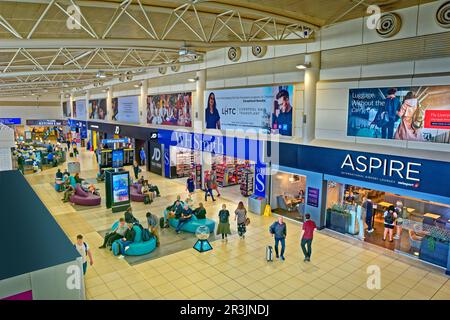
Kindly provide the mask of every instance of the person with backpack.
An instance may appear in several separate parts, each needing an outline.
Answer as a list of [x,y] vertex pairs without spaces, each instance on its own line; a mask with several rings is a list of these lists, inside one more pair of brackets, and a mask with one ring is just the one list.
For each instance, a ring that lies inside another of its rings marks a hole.
[[314,231],[317,227],[315,223],[311,218],[309,213],[308,213],[306,214],[305,215],[305,221],[303,224],[301,235],[301,246],[305,259],[304,257],[304,262],[309,262],[311,257],[312,251],[312,243],[313,239]]
[[139,223],[138,219],[135,218],[132,212],[132,208],[131,206],[125,211],[124,216],[125,221],[128,225],[128,223],[137,224]]
[[240,238],[243,239],[245,238],[246,229],[247,221],[247,212],[242,201],[240,201],[236,210],[235,211],[235,216],[234,220],[237,221],[237,227],[238,233]]
[[[287,234],[287,227],[283,220],[283,219],[280,215],[278,219],[278,220],[271,225],[269,229],[270,233],[274,237],[275,241],[275,246],[274,246],[277,260],[281,257],[281,258],[284,262],[285,258],[284,256],[285,248],[285,241]],[[281,243],[281,254],[279,254],[279,243]]]
[[82,258],[83,264],[83,273],[85,276],[87,269],[87,257],[89,257],[91,267],[93,265],[94,261],[93,262],[93,257],[89,247],[87,243],[83,241],[83,235],[79,234],[77,237],[76,243],[74,245],[75,249],[78,251]]
[[388,234],[389,234],[389,242],[393,242],[393,233],[395,225],[395,221],[397,217],[394,206],[390,206],[387,211],[384,212],[384,228],[385,226],[383,237],[383,241],[385,241]]
[[217,235],[221,234],[222,236],[222,241],[228,241],[227,236],[228,234],[232,235],[231,234],[229,219],[230,214],[229,212],[226,208],[225,204],[222,205],[222,210],[220,210],[219,215],[219,224],[217,230]]
[[136,234],[133,223],[127,223],[127,229],[123,238],[119,240],[118,239],[119,248],[119,252],[120,254],[118,258],[123,260],[125,252],[129,249],[129,245],[134,242],[134,241]]
[[146,216],[148,225],[148,229],[153,235],[156,239],[156,246],[159,247],[160,245],[160,241],[158,229],[158,225],[159,221],[158,217],[150,212],[147,212]]
[[110,233],[106,234],[103,244],[99,248],[99,249],[103,249],[110,245],[115,241],[120,239],[124,237],[127,230],[127,226],[123,217],[119,218],[119,223],[117,227]]

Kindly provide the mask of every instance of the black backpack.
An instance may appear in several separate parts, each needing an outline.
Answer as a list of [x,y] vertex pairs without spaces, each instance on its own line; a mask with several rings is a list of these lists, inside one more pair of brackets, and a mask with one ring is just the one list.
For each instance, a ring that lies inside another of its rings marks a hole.
[[140,224],[138,224],[139,228],[141,229],[142,235],[142,239],[145,243],[145,241],[149,241],[151,239],[152,235],[149,230],[145,228]]
[[393,224],[394,222],[394,214],[388,211],[388,212],[385,218],[385,223],[388,224]]

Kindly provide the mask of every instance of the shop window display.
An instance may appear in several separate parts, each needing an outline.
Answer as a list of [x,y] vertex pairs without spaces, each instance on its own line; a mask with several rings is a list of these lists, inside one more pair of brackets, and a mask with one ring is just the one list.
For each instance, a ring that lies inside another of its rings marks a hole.
[[299,221],[303,221],[303,217],[305,205],[306,178],[307,177],[288,173],[280,172],[273,176],[272,183],[272,195],[271,204],[273,212]]
[[[409,254],[438,265],[445,266],[447,262],[450,234],[450,209],[449,205],[414,198],[407,196],[328,181],[327,188],[327,199],[326,222],[327,228],[343,233],[349,234],[367,242],[393,250]],[[383,241],[385,226],[390,224],[387,212],[393,207],[395,214],[392,242],[388,237]]]

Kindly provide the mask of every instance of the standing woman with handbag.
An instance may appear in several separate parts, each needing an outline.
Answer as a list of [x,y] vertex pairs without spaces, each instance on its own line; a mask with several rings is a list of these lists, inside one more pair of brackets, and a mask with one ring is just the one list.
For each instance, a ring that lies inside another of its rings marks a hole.
[[240,238],[243,239],[245,238],[246,228],[246,227],[249,223],[249,219],[247,217],[247,212],[242,201],[240,201],[236,210],[235,211],[235,219],[233,220],[237,221],[237,225],[238,233]]

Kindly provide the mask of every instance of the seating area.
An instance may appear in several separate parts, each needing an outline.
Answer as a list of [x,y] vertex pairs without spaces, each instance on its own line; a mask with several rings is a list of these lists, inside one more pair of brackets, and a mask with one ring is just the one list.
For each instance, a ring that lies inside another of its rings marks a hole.
[[[207,218],[205,219],[199,219],[194,215],[192,215],[191,219],[186,223],[182,226],[181,230],[187,232],[191,233],[195,233],[198,227],[204,225],[208,227],[210,231],[210,232],[214,232],[215,228],[215,221]],[[170,218],[169,221],[169,225],[174,228],[176,228],[178,224],[178,219],[174,218]],[[164,215],[165,216],[167,216],[167,209]]]
[[78,205],[89,206],[95,206],[100,205],[101,201],[101,197],[85,191],[82,189],[80,184],[77,184],[75,188],[75,194],[71,196],[70,197],[70,202]]
[[[125,255],[130,256],[135,256],[148,254],[156,249],[156,239],[152,236],[150,240],[147,241],[143,241],[142,230],[138,225],[133,225],[133,229],[135,232],[135,238],[133,243],[129,245],[129,249],[125,251]],[[115,256],[119,255],[120,240],[116,240],[112,245],[112,250]],[[111,228],[111,230],[115,230],[120,222],[116,221]]]

